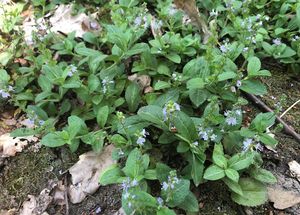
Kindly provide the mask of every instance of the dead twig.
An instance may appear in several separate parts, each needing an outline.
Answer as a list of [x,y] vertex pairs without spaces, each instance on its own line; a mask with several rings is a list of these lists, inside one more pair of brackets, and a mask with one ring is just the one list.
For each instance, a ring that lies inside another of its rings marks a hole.
[[[300,135],[290,126],[284,122],[281,118],[276,115],[276,121],[282,124],[284,128],[284,132],[292,136],[300,143]],[[266,105],[265,103],[255,96],[251,94],[247,93],[245,93],[246,97],[261,108],[265,111],[270,112],[274,112],[271,108]]]
[[[65,200],[66,210],[65,215],[69,215],[69,210],[68,195],[68,191],[67,190],[69,189],[65,189],[64,194]],[[65,176],[64,179],[64,186],[67,187],[67,176]]]

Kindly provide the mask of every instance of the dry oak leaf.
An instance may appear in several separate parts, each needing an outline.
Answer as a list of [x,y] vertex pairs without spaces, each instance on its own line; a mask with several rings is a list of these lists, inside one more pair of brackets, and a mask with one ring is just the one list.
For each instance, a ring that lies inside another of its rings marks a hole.
[[[101,29],[100,25],[93,19],[83,13],[73,16],[72,15],[72,5],[66,5],[60,4],[62,5],[58,6],[54,14],[50,19],[51,26],[52,26],[50,30],[53,32],[61,32],[65,34],[68,34],[74,31],[76,32],[75,36],[78,37],[82,37],[85,32],[90,31],[100,31]],[[95,14],[91,15],[95,17]]]
[[300,195],[298,192],[286,191],[282,189],[279,187],[268,187],[268,196],[270,201],[273,202],[274,202],[274,208],[282,210],[293,206],[299,203],[300,203]]
[[115,163],[111,156],[114,149],[114,145],[109,145],[103,148],[105,149],[100,153],[96,153],[91,151],[83,154],[79,156],[79,161],[70,168],[69,171],[71,175],[71,179],[72,183],[68,189],[70,200],[73,204],[82,202],[88,194],[93,194],[100,187],[99,182],[99,177],[102,171],[103,171],[108,167]]
[[44,215],[49,214],[45,212],[49,205],[52,201],[53,198],[49,195],[50,191],[51,190],[45,189],[44,190],[43,189],[38,197],[36,197],[32,195],[28,195],[29,200],[23,202],[22,208],[19,215]]
[[6,157],[15,156],[17,152],[21,152],[24,148],[26,146],[31,142],[37,142],[38,140],[38,138],[33,136],[23,137],[22,138],[16,137],[11,137],[9,132],[0,136],[0,153],[1,157]]

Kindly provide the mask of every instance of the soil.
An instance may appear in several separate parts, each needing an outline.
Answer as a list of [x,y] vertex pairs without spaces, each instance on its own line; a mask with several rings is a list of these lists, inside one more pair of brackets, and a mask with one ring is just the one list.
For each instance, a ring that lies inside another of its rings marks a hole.
[[[34,152],[29,148],[14,157],[6,159],[0,168],[0,210],[4,209],[19,208],[23,201],[27,199],[27,195],[37,195],[46,187],[50,180],[57,180],[63,177],[60,173],[66,170],[77,161],[78,156],[81,152],[77,154],[71,154],[67,148],[53,149],[42,147],[39,152]],[[282,211],[275,209],[271,203],[267,203],[262,206],[254,208],[245,208],[233,203],[230,198],[230,194],[222,184],[218,182],[209,182],[202,185],[194,191],[199,200],[200,214],[219,215],[224,214],[233,215],[237,214],[258,215],[296,215],[300,214],[300,204]],[[291,176],[289,171],[288,162],[295,160],[300,164],[300,144],[291,137],[277,130],[276,137],[279,142],[275,152],[267,149],[263,150],[264,167],[272,172],[278,179],[278,185],[287,190],[293,190],[300,193],[300,185],[299,181]],[[294,79],[294,74],[272,71],[272,77],[263,80],[268,87],[269,93],[262,98],[267,105],[274,109],[276,103],[281,102],[282,109],[281,113],[300,98],[300,82]],[[75,215],[88,214],[98,214],[111,215],[115,213],[121,206],[120,198],[121,194],[118,186],[108,186],[102,187],[94,194],[87,197],[82,203],[74,205],[69,202],[69,214]],[[292,126],[296,131],[300,132],[300,104],[299,104],[285,115],[283,119]],[[50,214],[65,214],[65,206],[52,206],[46,211]],[[3,122],[13,116],[13,111],[10,109],[4,113],[0,113],[0,122]],[[10,126],[4,123],[0,123],[0,135],[13,129],[14,125]],[[247,108],[251,110],[250,117],[260,110],[250,104]]]

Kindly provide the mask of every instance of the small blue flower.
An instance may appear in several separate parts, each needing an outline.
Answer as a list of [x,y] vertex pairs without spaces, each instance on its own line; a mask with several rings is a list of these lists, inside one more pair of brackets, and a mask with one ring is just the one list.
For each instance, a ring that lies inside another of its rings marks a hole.
[[158,196],[157,201],[160,207],[162,207],[164,202],[162,198],[160,196],[159,198]]
[[248,149],[251,145],[253,141],[253,139],[248,138],[243,141],[242,151],[247,151]]
[[227,117],[226,119],[226,123],[229,125],[233,125],[231,126],[237,125],[237,119],[235,117],[231,116],[232,117]]
[[0,93],[1,97],[5,99],[11,96],[10,95],[9,93],[4,91],[5,90],[0,89]]
[[133,179],[131,183],[132,188],[133,187],[138,185],[138,181],[135,179]]
[[282,43],[280,38],[275,38],[277,39],[273,39],[273,43],[278,46],[282,44]]
[[169,187],[168,183],[167,182],[163,182],[162,186],[162,190],[166,191]]

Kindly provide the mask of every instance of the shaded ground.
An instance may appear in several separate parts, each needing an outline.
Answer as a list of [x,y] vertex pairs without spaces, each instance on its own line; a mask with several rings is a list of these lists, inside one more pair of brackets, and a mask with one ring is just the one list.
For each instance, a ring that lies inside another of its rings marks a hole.
[[[0,168],[0,209],[19,208],[22,202],[26,199],[28,194],[37,195],[46,187],[50,179],[54,180],[62,178],[60,172],[65,170],[76,162],[78,155],[72,154],[65,148],[52,150],[48,148],[41,148],[41,150],[37,153],[28,149],[12,158],[6,159]],[[258,215],[295,215],[300,214],[300,205],[295,206],[282,211],[274,209],[272,203],[268,203],[262,206],[255,208],[243,208],[233,203],[230,199],[229,193],[221,183],[208,182],[200,186],[195,192],[199,200],[200,214],[214,214],[218,215],[224,214],[233,215],[237,214]],[[300,164],[300,143],[296,142],[293,138],[278,131],[276,138],[280,141],[276,149],[277,153],[266,149],[263,154],[265,164],[265,168],[271,171],[277,176],[278,184],[283,188],[300,192],[300,183],[290,175],[288,162],[295,160]],[[300,98],[300,82],[291,74],[273,71],[273,77],[263,80],[269,89],[269,94],[262,98],[272,109],[281,99],[282,111],[286,109]],[[119,186],[108,186],[102,187],[93,195],[87,197],[84,202],[76,205],[69,204],[69,214],[75,215],[88,214],[100,214],[111,215],[121,207]],[[300,133],[300,103],[286,115],[283,119]],[[12,123],[13,117],[13,111],[9,110],[5,113],[0,114],[0,122],[11,122],[12,126],[5,123],[0,123],[0,134],[8,132],[16,126]],[[46,211],[50,214],[65,214],[65,206],[52,206]],[[250,112],[250,117],[259,110],[250,104],[249,108]]]

